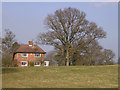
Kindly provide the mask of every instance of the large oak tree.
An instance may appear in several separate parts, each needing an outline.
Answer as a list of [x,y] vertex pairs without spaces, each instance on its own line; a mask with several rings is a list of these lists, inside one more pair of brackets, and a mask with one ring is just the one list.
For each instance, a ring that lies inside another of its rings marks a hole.
[[99,27],[93,22],[89,22],[86,18],[86,14],[78,9],[69,7],[70,8],[60,9],[55,11],[54,14],[49,14],[46,18],[46,24],[49,30],[45,33],[41,33],[38,35],[38,39],[39,43],[45,44],[48,45],[52,45],[57,49],[62,51],[62,55],[64,56],[64,61],[66,61],[65,65],[69,66],[70,56],[70,52],[71,48],[75,45],[80,49],[81,47],[81,49],[85,46],[92,42],[92,41],[97,40],[103,38],[105,38],[106,34],[101,27]]

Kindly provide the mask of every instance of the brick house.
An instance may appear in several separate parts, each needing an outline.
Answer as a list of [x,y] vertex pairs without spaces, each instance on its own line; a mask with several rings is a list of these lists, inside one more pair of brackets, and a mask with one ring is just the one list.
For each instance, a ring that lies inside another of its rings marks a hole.
[[34,66],[46,66],[43,64],[46,64],[47,60],[45,63],[44,58],[44,56],[46,52],[39,47],[38,45],[34,45],[33,42],[34,41],[29,41],[29,43],[27,44],[23,44],[14,52],[13,59],[16,60],[18,66],[21,67],[29,66],[31,62],[34,63]]

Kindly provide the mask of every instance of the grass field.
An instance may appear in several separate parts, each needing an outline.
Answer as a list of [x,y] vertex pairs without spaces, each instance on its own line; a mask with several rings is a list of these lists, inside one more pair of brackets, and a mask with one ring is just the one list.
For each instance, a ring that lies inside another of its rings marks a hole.
[[118,86],[118,66],[116,65],[112,66],[73,66],[65,67],[67,66],[51,67],[25,67],[3,68],[2,80],[2,84],[3,88],[117,88]]

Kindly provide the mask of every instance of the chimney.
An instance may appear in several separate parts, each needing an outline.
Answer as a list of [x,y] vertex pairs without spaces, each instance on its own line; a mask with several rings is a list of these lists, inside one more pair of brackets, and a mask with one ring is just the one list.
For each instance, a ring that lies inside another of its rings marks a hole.
[[33,46],[33,40],[31,41],[29,41],[29,46]]

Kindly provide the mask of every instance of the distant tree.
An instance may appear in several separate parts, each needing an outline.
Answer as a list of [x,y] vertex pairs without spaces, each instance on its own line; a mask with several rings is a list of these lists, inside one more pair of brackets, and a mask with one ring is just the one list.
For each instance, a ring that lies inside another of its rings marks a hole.
[[120,56],[118,59],[118,63],[120,66]]
[[115,56],[115,55],[112,51],[108,49],[104,49],[104,53],[103,51],[104,55],[104,60],[105,60],[104,64],[109,65],[115,64],[115,61],[114,63],[113,59]]
[[45,58],[45,60],[50,62],[50,64],[49,62],[50,66],[56,66],[57,65],[57,61],[55,59],[56,52],[55,51],[52,51],[48,52],[48,53]]
[[100,57],[101,53],[102,47],[99,45],[97,41],[94,41],[92,42],[84,47],[84,48],[76,50],[76,51],[75,55],[73,52],[73,56],[72,60],[73,58],[73,63],[79,64],[82,65],[96,65],[98,59],[99,61],[101,58],[100,59],[101,55]]
[[[72,65],[106,65],[115,64],[113,60],[114,58],[114,54],[110,49],[111,53],[105,54],[105,52],[103,48],[101,48],[103,47],[99,45],[98,42],[94,41],[95,42],[92,42],[84,47],[85,48],[79,49],[75,48],[77,47],[72,47],[70,51],[70,62],[72,62],[71,66]],[[56,51],[56,55],[53,57],[58,63],[58,65],[64,65],[64,61],[63,63],[64,57],[62,56],[62,52],[59,50],[60,51]],[[111,58],[108,57],[112,56],[111,57]],[[110,59],[107,59],[108,58]]]
[[11,48],[12,53],[16,51],[20,46],[20,45],[17,41],[15,42],[14,42]]
[[2,65],[2,38],[0,34],[0,68]]
[[4,67],[8,67],[12,66],[12,61],[13,63],[11,55],[7,53],[6,54],[2,56],[2,63]]
[[[100,65],[107,64],[105,65],[114,64],[114,61],[113,61],[115,54],[111,51],[113,50],[103,49],[103,47],[99,45],[97,41],[94,41],[92,42],[84,47],[84,48],[75,50],[75,47],[74,46],[73,50],[71,50],[71,52],[72,56],[71,54],[72,57],[71,58],[73,63],[77,65]],[[72,52],[74,50],[77,52],[75,53],[73,52],[72,54]]]
[[11,31],[8,29],[6,29],[5,32],[5,36],[6,37],[2,38],[2,62],[4,66],[15,66],[12,64],[16,62],[13,61],[13,52],[20,46],[16,40],[15,38],[15,34]]
[[86,18],[85,19],[86,15],[84,12],[80,12],[78,9],[69,7],[70,8],[65,8],[64,10],[60,9],[55,11],[55,13],[53,14],[48,15],[46,19],[46,25],[48,26],[49,30],[48,32],[44,33],[40,33],[38,36],[38,42],[44,44],[53,45],[54,47],[62,52],[62,56],[64,56],[64,59],[65,65],[69,66],[70,58],[70,51],[73,46],[76,45],[76,48],[82,49],[83,47],[87,45],[93,41],[103,38],[105,38],[106,34],[101,27],[99,27],[93,22],[89,22]]
[[5,36],[2,40],[2,46],[6,48],[7,48],[9,54],[12,53],[12,46],[15,42],[16,41],[15,38],[15,34],[11,31],[9,29],[5,29]]
[[59,66],[64,66],[66,62],[66,57],[64,57],[64,55],[62,51],[60,50],[56,50],[56,54],[54,58],[57,62]]

